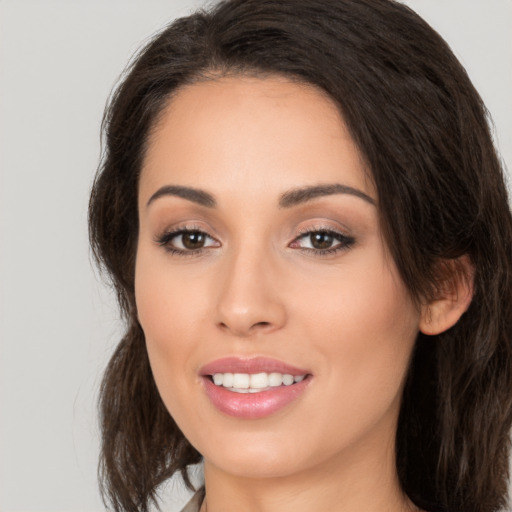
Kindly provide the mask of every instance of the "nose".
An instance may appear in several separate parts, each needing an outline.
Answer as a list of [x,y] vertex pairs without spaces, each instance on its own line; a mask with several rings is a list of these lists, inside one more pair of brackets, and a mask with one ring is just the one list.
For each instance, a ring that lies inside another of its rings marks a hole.
[[286,322],[286,309],[282,299],[283,295],[281,291],[284,283],[280,277],[281,273],[274,262],[270,258],[253,251],[247,251],[234,254],[224,262],[224,267],[219,275],[220,284],[216,310],[216,322],[219,328],[238,337],[247,337],[260,333],[270,333],[283,327]]

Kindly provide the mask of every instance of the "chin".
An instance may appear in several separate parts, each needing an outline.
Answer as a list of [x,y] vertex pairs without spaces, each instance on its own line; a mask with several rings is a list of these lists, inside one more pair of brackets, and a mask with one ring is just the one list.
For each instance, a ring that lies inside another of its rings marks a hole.
[[211,436],[203,450],[199,450],[203,455],[207,467],[209,463],[225,472],[238,477],[255,479],[270,478],[283,478],[317,465],[320,461],[321,450],[312,445],[308,447],[304,442],[284,433],[278,434],[277,432],[253,433],[247,434],[232,434],[225,436]]
[[231,454],[222,454],[211,460],[205,457],[205,465],[210,463],[223,471],[239,478],[257,479],[272,478],[284,478],[298,472],[301,468],[295,460],[275,453],[270,456],[266,452],[258,454],[254,453],[244,453],[238,456]]

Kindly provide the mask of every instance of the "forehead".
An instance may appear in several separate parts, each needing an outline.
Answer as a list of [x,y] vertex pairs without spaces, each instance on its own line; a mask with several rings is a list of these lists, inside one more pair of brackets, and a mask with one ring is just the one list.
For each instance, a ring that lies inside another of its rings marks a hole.
[[329,182],[339,182],[362,189],[370,195],[374,195],[359,152],[346,127],[335,103],[326,93],[311,85],[295,82],[282,77],[225,77],[187,85],[174,94],[151,133],[141,176],[141,194],[150,194],[152,189],[170,183],[187,186],[201,184],[201,188],[210,188],[219,192],[248,191],[259,192]]

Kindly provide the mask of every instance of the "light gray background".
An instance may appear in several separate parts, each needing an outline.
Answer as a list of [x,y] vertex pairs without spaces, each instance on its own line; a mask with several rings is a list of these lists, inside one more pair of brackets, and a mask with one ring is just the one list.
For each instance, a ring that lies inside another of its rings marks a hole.
[[[120,329],[114,300],[93,272],[89,258],[86,225],[88,193],[100,153],[99,128],[105,100],[128,59],[143,41],[169,20],[188,13],[204,2],[189,0],[0,0],[0,419],[0,511],[5,512],[83,512],[104,510],[97,493],[96,470],[98,447],[96,396],[101,372],[119,336]],[[497,144],[510,170],[512,162],[512,0],[411,0],[407,1],[445,37],[468,70],[495,120]],[[186,498],[181,491],[168,504],[165,510],[175,511]]]

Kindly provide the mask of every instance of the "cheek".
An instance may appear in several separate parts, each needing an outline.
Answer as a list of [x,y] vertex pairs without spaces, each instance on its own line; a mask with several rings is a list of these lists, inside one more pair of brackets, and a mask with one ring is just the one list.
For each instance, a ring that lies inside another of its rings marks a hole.
[[141,245],[138,250],[135,271],[135,294],[138,317],[148,340],[158,344],[166,345],[160,349],[180,349],[180,345],[186,345],[191,336],[183,336],[184,333],[193,333],[198,324],[197,320],[208,303],[205,292],[204,279],[198,277],[187,280],[186,273],[180,267],[169,263],[169,256],[163,251],[156,252],[153,248]]
[[181,282],[175,272],[171,272],[163,257],[161,261],[153,256],[149,258],[145,253],[143,248],[138,251],[135,275],[135,295],[139,321],[144,332],[148,354],[156,384],[168,409],[174,408],[173,394],[168,390],[178,390],[184,385],[183,372],[195,376],[195,370],[192,359],[199,337],[195,334],[201,322],[199,320],[202,294],[198,293],[198,284],[194,281],[190,283]]
[[399,399],[403,383],[418,330],[419,313],[397,275],[396,270],[388,265],[374,265],[367,263],[348,269],[338,281],[319,289],[315,289],[303,303],[303,310],[299,315],[303,318],[302,328],[308,340],[313,340],[322,359],[323,378],[326,386],[341,399],[350,410],[363,413],[367,404],[367,412],[372,411],[377,415]]

